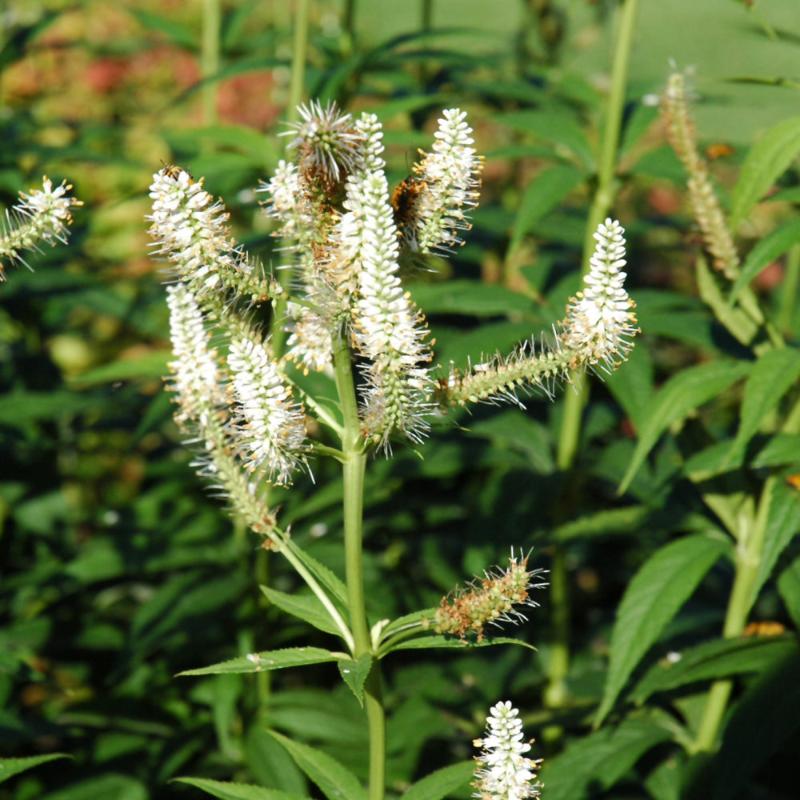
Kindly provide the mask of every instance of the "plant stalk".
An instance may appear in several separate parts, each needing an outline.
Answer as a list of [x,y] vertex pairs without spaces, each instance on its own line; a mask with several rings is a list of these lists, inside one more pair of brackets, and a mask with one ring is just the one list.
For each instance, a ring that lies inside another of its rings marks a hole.
[[[606,103],[596,187],[589,213],[584,238],[582,260],[582,276],[587,273],[594,246],[594,232],[610,211],[617,189],[615,175],[630,58],[639,0],[625,0],[621,8],[619,26],[612,68],[611,87]],[[554,705],[561,705],[566,698],[565,683],[569,667],[569,629],[570,625],[569,598],[564,552],[556,546],[551,573],[551,599],[554,640],[552,644],[552,656],[548,665],[548,685],[545,692],[545,699]],[[573,376],[572,391],[566,391],[562,422],[557,445],[557,464],[560,471],[565,474],[565,481],[570,482],[574,479],[567,476],[573,468],[580,438],[582,411],[588,400],[588,383],[581,373]]]
[[[355,644],[354,654],[356,658],[372,652],[364,595],[363,564],[363,497],[366,457],[361,436],[350,349],[343,334],[337,338],[334,351],[334,363],[337,389],[344,423],[340,449],[344,455],[343,472],[344,497],[343,501],[346,577],[351,628]],[[369,739],[369,800],[383,800],[385,781],[385,716],[383,706],[379,661],[374,661],[365,684],[364,701],[367,716]]]
[[204,0],[202,23],[201,69],[204,82],[202,95],[203,99],[203,120],[205,125],[213,125],[217,120],[217,83],[208,81],[219,72],[220,62],[221,0]]
[[[773,493],[778,479],[772,476],[765,483],[756,517],[750,530],[742,531],[737,547],[734,582],[727,607],[723,630],[724,638],[734,638],[740,636],[744,630],[751,609],[756,599],[756,587],[766,535],[767,521]],[[717,680],[711,686],[693,747],[693,752],[712,752],[715,748],[732,688],[732,680]]]

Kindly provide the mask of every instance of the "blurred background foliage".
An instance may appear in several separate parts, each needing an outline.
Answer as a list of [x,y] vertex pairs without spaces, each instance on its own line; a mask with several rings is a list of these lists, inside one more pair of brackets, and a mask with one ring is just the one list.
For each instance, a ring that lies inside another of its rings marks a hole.
[[[289,572],[232,523],[204,490],[177,435],[161,380],[168,358],[161,267],[147,256],[147,186],[162,162],[182,164],[224,198],[246,245],[270,263],[281,263],[253,191],[281,157],[294,8],[288,0],[223,1],[217,66],[202,55],[203,2],[172,0],[97,2],[7,0],[0,11],[0,199],[6,205],[43,175],[70,178],[83,202],[69,247],[36,255],[33,272],[13,269],[0,289],[0,524],[2,556],[0,658],[2,755],[70,754],[0,786],[0,797],[22,800],[132,800],[197,796],[197,790],[169,781],[186,774],[244,781],[317,796],[267,727],[323,748],[364,777],[364,734],[358,706],[328,666],[266,676],[173,677],[177,671],[309,638],[301,625],[265,601],[258,585],[295,591]],[[716,526],[686,474],[691,456],[735,434],[741,387],[725,381],[682,426],[675,420],[622,498],[616,494],[658,386],[690,365],[749,358],[697,296],[694,264],[700,242],[689,218],[681,165],[666,144],[656,106],[670,60],[695,69],[698,128],[718,184],[730,187],[750,142],[798,104],[800,32],[796,1],[644,0],[637,24],[619,160],[620,189],[614,212],[630,231],[629,272],[643,333],[629,363],[605,384],[595,383],[584,418],[577,464],[567,477],[556,468],[555,451],[562,405],[533,398],[524,409],[487,407],[458,420],[468,435],[443,425],[419,457],[407,448],[371,465],[367,497],[368,592],[374,620],[429,606],[466,578],[504,560],[510,547],[533,548],[535,563],[546,567],[554,545],[562,548],[568,569],[570,665],[565,699],[543,702],[556,621],[547,591],[519,635],[540,649],[396,655],[388,666],[390,783],[396,792],[433,768],[468,758],[489,704],[513,697],[546,762],[546,798],[679,798],[682,727],[697,721],[712,670],[657,692],[640,686],[597,732],[591,726],[606,681],[610,633],[623,592],[636,571],[663,544]],[[575,288],[611,58],[615,2],[579,0],[313,1],[306,95],[377,112],[385,125],[392,177],[402,179],[418,147],[427,145],[439,108],[460,105],[469,111],[486,164],[482,201],[468,244],[451,259],[410,277],[413,296],[430,317],[443,363],[503,349],[556,321]],[[762,457],[763,437],[739,477],[752,483],[764,468],[783,469],[784,544],[753,615],[779,634],[730,671],[746,713],[718,764],[736,766],[725,798],[795,798],[800,716],[795,628],[800,612],[796,446]],[[334,473],[322,468],[278,501],[299,542],[339,573],[340,488]],[[635,678],[687,647],[719,637],[731,581],[730,565],[722,560],[656,639]],[[754,286],[791,342],[800,323],[783,256],[759,273]],[[797,212],[796,171],[787,172],[773,201],[759,206],[741,231],[745,249]]]

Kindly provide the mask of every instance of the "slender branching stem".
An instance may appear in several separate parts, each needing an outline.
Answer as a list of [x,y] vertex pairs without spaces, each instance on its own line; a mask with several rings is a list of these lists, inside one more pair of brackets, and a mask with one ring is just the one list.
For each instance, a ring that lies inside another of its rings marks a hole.
[[[629,64],[639,0],[625,0],[620,11],[619,27],[612,69],[611,88],[607,99],[597,175],[597,183],[585,230],[582,265],[584,275],[588,270],[590,258],[594,248],[593,236],[598,226],[610,211],[616,191],[616,166]],[[551,648],[552,655],[548,667],[548,685],[545,696],[552,705],[561,705],[566,697],[565,682],[569,666],[569,597],[564,553],[557,547],[554,555],[551,576],[551,601],[554,638]],[[562,422],[557,445],[557,464],[562,473],[570,473],[573,467],[580,437],[582,411],[588,399],[588,383],[582,375],[575,374],[571,391],[566,392]]]
[[[364,595],[363,562],[363,502],[366,456],[361,436],[360,423],[354,384],[351,352],[344,335],[340,335],[335,343],[334,362],[337,388],[344,424],[340,447],[344,455],[343,470],[344,494],[343,501],[346,577],[351,626],[355,643],[354,654],[357,658],[372,652]],[[364,702],[367,715],[369,738],[369,800],[383,800],[385,780],[385,716],[383,707],[379,663],[375,661],[365,684]]]

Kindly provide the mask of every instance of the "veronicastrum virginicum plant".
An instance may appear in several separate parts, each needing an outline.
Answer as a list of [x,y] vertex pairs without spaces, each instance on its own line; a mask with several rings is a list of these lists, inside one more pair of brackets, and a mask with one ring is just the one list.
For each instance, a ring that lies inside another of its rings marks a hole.
[[[430,152],[422,152],[409,177],[392,191],[386,179],[381,126],[375,114],[363,113],[356,118],[313,102],[301,108],[289,147],[293,160],[280,162],[272,178],[262,186],[265,209],[284,245],[291,282],[267,272],[233,240],[223,205],[179,167],[167,167],[153,176],[151,230],[156,254],[170,262],[174,277],[167,289],[174,357],[170,369],[178,423],[198,448],[198,470],[227,498],[231,511],[263,539],[264,546],[283,554],[312,591],[341,641],[338,649],[293,648],[251,655],[188,673],[250,672],[323,662],[337,662],[340,673],[366,711],[369,734],[369,786],[367,795],[352,775],[325,757],[353,797],[383,798],[385,789],[385,725],[379,662],[397,648],[516,641],[486,638],[486,626],[519,621],[531,588],[542,586],[526,557],[512,553],[508,564],[444,598],[439,607],[369,624],[365,608],[362,563],[363,490],[368,458],[387,455],[405,440],[419,447],[429,434],[432,419],[471,403],[510,401],[533,389],[550,392],[580,370],[613,370],[628,354],[636,331],[633,305],[624,288],[625,244],[620,224],[608,218],[595,232],[596,246],[582,291],[569,301],[563,321],[546,337],[523,342],[512,353],[483,360],[466,370],[432,366],[433,350],[426,321],[400,282],[401,261],[454,252],[469,229],[469,210],[477,205],[482,165],[463,111],[444,110]],[[282,528],[266,497],[269,485],[287,485],[317,457],[332,457],[343,467],[345,583],[303,551]],[[527,758],[518,720],[509,703],[493,707],[475,777],[476,798],[538,797],[537,763]],[[290,362],[302,371],[327,373],[335,381],[338,408],[301,390],[291,379]],[[258,305],[272,302],[288,335],[286,355],[279,359],[258,321]],[[308,417],[331,434],[312,441],[305,431]],[[294,755],[296,744],[281,738]]]

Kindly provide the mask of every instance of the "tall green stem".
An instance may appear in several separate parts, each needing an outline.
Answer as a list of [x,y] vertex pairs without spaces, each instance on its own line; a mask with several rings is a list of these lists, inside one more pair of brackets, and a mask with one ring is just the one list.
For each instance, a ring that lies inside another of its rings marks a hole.
[[[616,167],[630,58],[639,0],[625,0],[620,13],[619,27],[612,68],[611,86],[606,105],[597,175],[597,183],[587,222],[583,245],[582,274],[587,273],[594,246],[593,236],[597,227],[609,213],[616,193]],[[551,574],[551,592],[554,638],[551,650],[552,654],[548,667],[548,685],[545,696],[553,705],[560,705],[566,697],[565,684],[569,666],[569,597],[564,554],[556,547]],[[572,479],[566,475],[572,471],[580,437],[582,411],[588,399],[588,384],[582,375],[575,375],[572,389],[566,393],[557,449],[557,465],[565,476],[565,482]]]
[[[343,501],[346,577],[351,628],[355,642],[354,654],[356,658],[372,653],[364,596],[363,563],[363,497],[366,456],[361,438],[357,403],[354,384],[351,353],[343,334],[337,338],[334,351],[334,362],[337,388],[344,426],[341,438],[341,449],[344,455],[343,466],[344,497]],[[369,800],[383,800],[385,781],[385,716],[383,706],[379,663],[374,661],[365,685],[365,706],[368,724],[369,742]]]
[[221,11],[220,0],[204,0],[203,11],[201,61],[202,77],[206,82],[203,87],[203,120],[206,125],[211,125],[217,121],[217,83],[208,81],[219,72],[220,64],[220,47]]
[[[304,93],[305,67],[307,58],[308,42],[309,12],[310,0],[296,0],[294,24],[293,50],[286,121],[295,122],[298,117],[298,107],[302,101]],[[274,302],[270,333],[273,356],[279,359],[283,354],[286,338],[284,327],[284,320],[288,299],[288,291],[291,283],[293,270],[288,267],[278,271],[278,282],[282,291]]]
[[[746,626],[749,613],[755,601],[758,576],[763,553],[769,510],[778,478],[771,477],[765,483],[756,517],[751,529],[740,532],[736,556],[734,584],[729,599],[723,630],[723,637],[730,638],[740,636]],[[732,688],[731,680],[717,680],[710,689],[693,748],[694,752],[710,752],[714,750]]]

